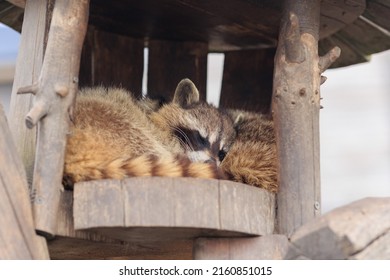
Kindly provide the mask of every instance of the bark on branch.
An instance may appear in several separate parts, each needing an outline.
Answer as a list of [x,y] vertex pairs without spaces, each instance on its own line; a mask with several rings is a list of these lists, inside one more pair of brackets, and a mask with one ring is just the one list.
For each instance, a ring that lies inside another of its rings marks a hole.
[[20,88],[17,93],[35,93],[34,105],[26,117],[26,126],[31,128],[38,124],[38,138],[34,171],[32,191],[34,194],[33,209],[36,230],[49,238],[54,235],[56,228],[56,223],[60,192],[62,188],[62,175],[66,142],[66,135],[68,131],[71,110],[78,87],[78,77],[82,45],[85,35],[88,21],[89,5],[89,0],[56,0],[48,38],[46,51],[38,84]]
[[326,78],[320,75],[339,56],[339,49],[335,48],[322,58],[318,57],[318,47],[320,8],[320,0],[301,0],[299,1],[285,1],[284,14],[282,20],[278,47],[275,59],[274,84],[272,105],[279,161],[279,192],[277,198],[277,232],[290,237],[296,229],[316,216],[320,214],[320,179],[319,156],[319,123],[320,97],[320,84],[324,82]]

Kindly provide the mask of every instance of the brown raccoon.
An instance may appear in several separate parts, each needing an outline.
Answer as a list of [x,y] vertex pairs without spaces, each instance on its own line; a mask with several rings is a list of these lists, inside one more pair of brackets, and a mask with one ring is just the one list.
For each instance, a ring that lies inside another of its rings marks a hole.
[[256,113],[247,112],[238,110],[227,110],[229,114],[234,121],[234,125],[237,132],[237,136],[234,142],[226,156],[222,162],[221,167],[230,179],[236,181],[259,187],[276,193],[278,189],[277,178],[277,161],[276,146],[273,123],[267,116]]
[[219,178],[223,176],[217,169],[217,165],[229,148],[235,136],[232,120],[212,106],[199,101],[199,93],[194,84],[186,78],[178,84],[173,101],[163,105],[158,110],[156,104],[148,100],[138,101],[123,89],[116,89],[92,88],[83,90],[78,96],[75,104],[74,125],[71,129],[66,148],[64,172],[64,182],[69,186],[76,182],[97,179],[112,178],[119,179],[129,176],[182,176],[212,178]]

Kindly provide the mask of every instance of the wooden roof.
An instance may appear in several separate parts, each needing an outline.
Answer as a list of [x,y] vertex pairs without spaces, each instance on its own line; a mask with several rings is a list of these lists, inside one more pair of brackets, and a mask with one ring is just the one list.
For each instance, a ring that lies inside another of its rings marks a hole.
[[[147,0],[142,1],[128,0],[115,1],[91,0],[90,17],[90,24],[100,29],[111,32],[145,39],[146,46],[150,39],[208,42],[209,52],[223,52],[231,50],[269,48],[276,47],[277,41],[282,1],[264,0],[231,0],[222,2],[218,1],[166,0],[157,1]],[[347,1],[335,0],[321,0],[320,54],[324,53],[337,44],[342,50],[341,57],[332,67],[345,66],[367,61],[370,54],[381,52],[390,48],[390,0],[351,0]],[[0,0],[0,21],[20,32],[23,15],[24,0]]]

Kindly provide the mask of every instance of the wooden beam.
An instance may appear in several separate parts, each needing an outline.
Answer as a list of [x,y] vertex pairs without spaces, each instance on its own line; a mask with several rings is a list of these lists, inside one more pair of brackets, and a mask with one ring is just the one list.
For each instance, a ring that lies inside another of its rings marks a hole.
[[279,163],[279,192],[277,198],[277,232],[291,237],[295,230],[321,213],[319,153],[319,125],[320,91],[321,74],[332,60],[336,59],[339,52],[338,48],[322,59],[322,69],[319,65],[320,61],[318,54],[319,23],[320,15],[320,0],[302,0],[300,1],[286,1],[282,18],[278,49],[275,58],[275,68],[272,106],[275,125]]
[[207,59],[208,48],[206,43],[194,42],[153,41],[149,42],[148,82],[147,84],[148,94],[153,97],[162,97],[167,100],[171,100],[178,82],[184,78],[188,78],[192,80],[199,90],[201,100],[206,100]]
[[0,223],[2,226],[0,228],[0,259],[48,259],[49,257],[46,245],[44,238],[37,236],[35,232],[30,202],[28,192],[28,187],[25,170],[16,150],[13,139],[8,127],[6,118],[2,106],[0,105],[0,140],[0,162],[3,162],[0,166]]
[[200,238],[195,241],[194,248],[194,259],[199,260],[279,260],[284,259],[289,247],[289,243],[287,237],[283,235],[265,235],[267,236],[243,238]]
[[[31,128],[38,124],[38,137],[32,190],[33,198],[33,209],[36,230],[48,237],[52,236],[56,229],[57,213],[59,202],[60,193],[62,189],[62,174],[66,141],[66,136],[68,132],[69,122],[72,117],[72,106],[78,87],[78,75],[81,50],[87,26],[89,1],[75,1],[57,0],[55,3],[43,65],[38,81],[29,87],[30,92],[35,94],[34,105],[25,118],[27,127]],[[26,94],[26,86],[19,91]]]

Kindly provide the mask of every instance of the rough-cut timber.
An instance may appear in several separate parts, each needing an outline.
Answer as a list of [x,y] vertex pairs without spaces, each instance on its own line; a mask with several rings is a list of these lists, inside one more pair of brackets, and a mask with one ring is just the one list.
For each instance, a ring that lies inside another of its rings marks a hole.
[[319,123],[320,93],[319,88],[321,80],[321,73],[339,56],[339,49],[335,49],[321,59],[318,55],[319,22],[320,12],[320,1],[302,0],[304,1],[286,1],[285,11],[282,19],[279,43],[275,59],[275,66],[272,107],[275,125],[279,163],[279,192],[277,198],[277,232],[290,237],[296,229],[320,214],[320,180],[319,157]]
[[267,235],[267,236],[244,238],[200,238],[195,241],[194,248],[194,259],[199,260],[272,260],[280,260],[284,258],[289,248],[289,243],[287,237],[283,235]]
[[74,226],[76,230],[91,230],[115,239],[127,241],[156,241],[182,239],[203,236],[240,236],[263,235],[272,233],[274,228],[274,195],[261,189],[228,181],[209,180],[185,178],[163,178],[154,177],[150,178],[129,178],[121,181],[117,180],[110,180],[82,182],[75,185],[74,194]]
[[368,198],[360,200],[343,207],[334,210],[318,218],[307,223],[300,228],[292,235],[291,240],[292,245],[291,249],[287,255],[287,259],[294,259],[303,257],[313,259],[390,259],[390,253],[389,244],[390,236],[390,197],[386,198]]
[[0,178],[0,223],[2,226],[0,228],[0,259],[48,259],[48,253],[45,240],[41,237],[36,235],[35,232],[31,208],[28,193],[28,188],[25,171],[22,163],[17,153],[6,119],[2,106],[0,105]]
[[18,93],[31,93],[35,95],[34,104],[26,117],[26,126],[31,128],[38,124],[38,137],[32,189],[33,203],[33,210],[36,230],[49,237],[55,233],[59,198],[62,187],[62,174],[66,141],[66,136],[72,114],[71,109],[78,87],[78,75],[81,50],[87,26],[89,1],[71,1],[57,0],[55,4],[43,63],[39,78],[33,85],[19,88]]

